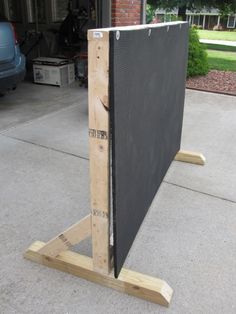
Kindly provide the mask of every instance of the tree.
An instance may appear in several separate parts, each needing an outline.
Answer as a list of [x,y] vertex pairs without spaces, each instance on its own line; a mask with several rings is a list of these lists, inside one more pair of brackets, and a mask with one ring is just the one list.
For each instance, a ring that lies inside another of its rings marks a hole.
[[148,24],[152,21],[155,16],[155,12],[156,8],[153,6],[155,5],[147,4],[146,11],[146,21]]
[[233,2],[235,3],[231,3],[231,1],[221,1],[223,2],[219,3],[218,8],[220,12],[221,17],[226,20],[227,20],[229,15],[231,15],[231,14],[236,12],[236,1]]
[[178,15],[182,20],[186,20],[186,10],[200,9],[203,7],[210,8],[214,7],[219,9],[222,15],[228,14],[229,12],[231,13],[236,12],[236,1],[234,0],[223,0],[225,1],[219,0],[148,0],[147,3],[156,7],[162,8],[168,10],[175,9],[173,8],[178,8]]
[[234,0],[226,0],[222,1],[214,1],[215,3],[215,7],[219,9],[221,14],[224,15],[233,14],[231,13],[236,13],[236,1]]

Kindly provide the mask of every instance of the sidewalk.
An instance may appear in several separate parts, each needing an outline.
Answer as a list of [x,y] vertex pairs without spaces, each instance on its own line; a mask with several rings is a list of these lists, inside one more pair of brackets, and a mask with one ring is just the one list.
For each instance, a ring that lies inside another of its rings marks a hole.
[[204,39],[200,39],[200,42],[206,44],[211,44],[222,45],[227,46],[236,47],[236,41],[232,41],[216,40]]

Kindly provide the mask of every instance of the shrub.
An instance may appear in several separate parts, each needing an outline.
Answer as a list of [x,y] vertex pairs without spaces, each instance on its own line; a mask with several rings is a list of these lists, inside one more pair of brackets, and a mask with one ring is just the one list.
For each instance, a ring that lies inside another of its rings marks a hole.
[[189,49],[188,62],[187,75],[188,77],[200,75],[205,75],[208,73],[209,69],[207,57],[207,53],[204,45],[202,45],[199,41],[199,37],[196,29],[194,28],[190,28],[189,33]]
[[153,19],[155,16],[155,9],[153,5],[147,4],[146,11],[146,16],[147,24],[151,23]]

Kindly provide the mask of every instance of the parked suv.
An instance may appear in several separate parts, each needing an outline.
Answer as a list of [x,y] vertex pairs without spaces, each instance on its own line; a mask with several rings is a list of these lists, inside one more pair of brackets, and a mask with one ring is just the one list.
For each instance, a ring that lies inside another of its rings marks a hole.
[[25,73],[25,55],[21,54],[15,31],[13,25],[4,19],[0,17],[0,95],[4,94],[7,90],[11,90],[16,88],[17,84],[24,79]]

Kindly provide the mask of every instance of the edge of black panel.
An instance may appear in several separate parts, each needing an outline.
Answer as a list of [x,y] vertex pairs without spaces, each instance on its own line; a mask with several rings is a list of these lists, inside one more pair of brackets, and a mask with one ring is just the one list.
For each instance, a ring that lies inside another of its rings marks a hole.
[[114,114],[115,116],[114,103],[114,48],[114,31],[110,31],[109,34],[109,97],[110,119],[110,131],[111,135],[110,139],[111,143],[111,154],[110,156],[112,176],[112,200],[111,205],[112,203],[113,219],[113,231],[114,243],[113,247],[114,265],[114,274],[115,278],[118,278],[120,271],[118,268],[117,261],[117,254],[116,249],[117,245],[116,240],[117,242],[116,235],[116,195],[115,191],[116,191],[115,162],[115,155],[116,157],[115,150],[115,119]]

